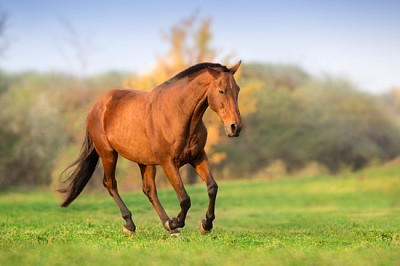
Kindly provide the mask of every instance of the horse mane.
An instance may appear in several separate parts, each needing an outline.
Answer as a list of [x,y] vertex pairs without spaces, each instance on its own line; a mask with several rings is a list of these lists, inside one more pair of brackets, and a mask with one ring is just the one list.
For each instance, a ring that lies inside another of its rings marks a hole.
[[205,62],[204,63],[200,63],[192,66],[184,70],[165,82],[166,83],[170,83],[175,82],[181,79],[194,74],[200,71],[201,70],[205,69],[208,67],[215,68],[219,68],[224,72],[229,72],[229,70],[227,67],[217,63],[213,63]]

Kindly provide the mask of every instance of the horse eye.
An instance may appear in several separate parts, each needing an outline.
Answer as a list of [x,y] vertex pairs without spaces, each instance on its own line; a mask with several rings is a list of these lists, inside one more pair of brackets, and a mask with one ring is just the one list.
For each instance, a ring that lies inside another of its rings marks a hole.
[[221,94],[224,94],[224,91],[223,90],[219,90],[220,95]]

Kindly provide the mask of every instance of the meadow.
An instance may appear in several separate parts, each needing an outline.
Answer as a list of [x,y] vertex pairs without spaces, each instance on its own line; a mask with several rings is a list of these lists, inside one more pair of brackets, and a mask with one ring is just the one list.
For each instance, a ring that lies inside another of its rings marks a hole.
[[[123,234],[122,229],[124,222],[114,201],[108,194],[83,194],[69,207],[65,209],[58,207],[61,201],[54,192],[44,190],[26,191],[9,191],[0,193],[0,265],[119,265],[123,264],[144,265],[164,265],[168,264],[191,265],[385,265],[400,265],[400,166],[393,165],[364,170],[354,173],[335,176],[313,176],[297,178],[266,179],[231,181],[221,181],[217,202],[216,217],[213,233],[204,236],[200,234],[198,226],[206,211],[208,200],[205,186],[199,185],[186,187],[193,202],[181,237],[171,237],[163,228],[156,213],[144,194],[140,192],[121,195],[132,212],[137,231],[132,235]],[[160,199],[170,216],[177,215],[179,206],[173,189],[159,190]]]

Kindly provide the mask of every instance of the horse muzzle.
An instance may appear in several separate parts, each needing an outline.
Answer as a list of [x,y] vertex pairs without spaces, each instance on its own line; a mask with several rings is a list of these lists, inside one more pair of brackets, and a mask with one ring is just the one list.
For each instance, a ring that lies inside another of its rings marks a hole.
[[238,137],[242,128],[242,125],[235,122],[235,123],[228,124],[224,125],[225,132],[228,137]]

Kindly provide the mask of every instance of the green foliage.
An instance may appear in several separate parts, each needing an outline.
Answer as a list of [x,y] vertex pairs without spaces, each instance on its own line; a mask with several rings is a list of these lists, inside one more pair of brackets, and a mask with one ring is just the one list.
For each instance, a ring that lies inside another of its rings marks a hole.
[[[67,209],[58,208],[60,201],[53,193],[39,191],[27,193],[9,192],[0,194],[0,265],[70,265],[81,264],[118,265],[130,263],[137,265],[164,265],[173,263],[183,265],[353,265],[397,265],[400,261],[400,193],[399,164],[390,167],[371,169],[340,176],[318,176],[292,179],[221,182],[217,200],[216,219],[212,234],[204,236],[198,230],[199,221],[204,217],[208,201],[205,185],[189,187],[188,192],[192,200],[192,207],[188,214],[187,223],[180,238],[171,238],[163,228],[153,208],[143,193],[137,193],[122,195],[133,215],[138,231],[133,235],[123,234],[122,229],[124,222],[114,201],[107,193],[100,195],[82,195]],[[160,198],[171,216],[178,212],[179,204],[172,189],[158,191]]]
[[[0,131],[0,190],[13,186],[46,186],[50,184],[55,166],[59,167],[58,174],[72,162],[77,154],[69,154],[68,158],[64,158],[66,149],[79,150],[82,141],[87,113],[92,103],[105,91],[120,86],[124,77],[123,74],[111,72],[85,80],[69,75],[55,73],[43,74],[28,72],[13,76],[0,73],[0,104],[2,108],[0,115],[1,126]],[[61,159],[64,164],[57,164],[57,159]],[[52,179],[58,180],[58,176]]]
[[272,66],[256,64],[251,64],[243,67],[242,76],[238,84],[246,84],[253,80],[262,81],[262,88],[256,93],[257,103],[257,112],[251,114],[244,118],[244,129],[241,137],[237,140],[226,142],[217,147],[217,151],[227,152],[229,159],[216,168],[223,173],[226,168],[230,169],[229,176],[241,176],[263,170],[271,163],[277,160],[283,161],[288,171],[293,172],[301,169],[311,162],[317,162],[326,167],[334,174],[346,169],[357,170],[375,161],[385,161],[400,155],[400,140],[399,129],[378,104],[377,98],[358,91],[348,82],[338,79],[327,78],[323,80],[316,80],[297,68],[290,66]]
[[2,126],[0,130],[0,145],[2,148],[0,154],[0,187],[3,188],[13,185],[48,185],[50,178],[50,172],[53,165],[53,161],[58,152],[57,148],[60,144],[62,137],[60,133],[60,125],[57,119],[57,110],[51,102],[51,98],[45,91],[46,86],[45,77],[33,74],[25,74],[18,82],[11,84],[8,90],[0,95],[0,103],[2,110],[0,117],[0,122]]

